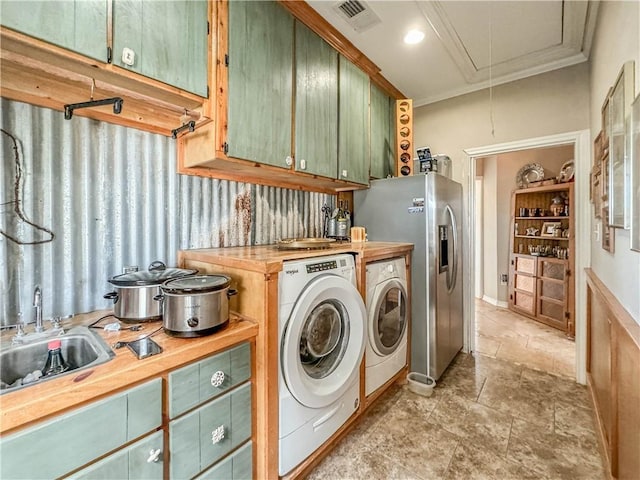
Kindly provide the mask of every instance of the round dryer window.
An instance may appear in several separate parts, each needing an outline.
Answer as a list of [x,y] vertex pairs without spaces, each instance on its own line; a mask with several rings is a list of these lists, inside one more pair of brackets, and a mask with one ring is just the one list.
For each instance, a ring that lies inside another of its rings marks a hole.
[[385,356],[391,354],[397,349],[401,342],[407,326],[406,297],[406,292],[402,284],[396,280],[392,280],[380,286],[379,292],[377,288],[373,296],[376,300],[375,308],[370,313],[375,317],[369,322],[370,328],[370,335],[373,347],[379,355]]
[[308,284],[296,302],[284,330],[281,348],[281,369],[288,389],[298,402],[310,408],[319,408],[329,405],[339,399],[351,385],[358,375],[364,348],[364,324],[366,317],[366,309],[358,291],[349,281],[342,277],[334,275],[318,276]]

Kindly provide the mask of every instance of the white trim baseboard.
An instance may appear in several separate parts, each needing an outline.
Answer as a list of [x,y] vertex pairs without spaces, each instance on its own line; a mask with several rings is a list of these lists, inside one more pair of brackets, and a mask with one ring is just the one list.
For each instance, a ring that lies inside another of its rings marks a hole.
[[482,300],[483,301],[492,305],[503,308],[508,308],[508,302],[500,301],[494,298],[483,295]]

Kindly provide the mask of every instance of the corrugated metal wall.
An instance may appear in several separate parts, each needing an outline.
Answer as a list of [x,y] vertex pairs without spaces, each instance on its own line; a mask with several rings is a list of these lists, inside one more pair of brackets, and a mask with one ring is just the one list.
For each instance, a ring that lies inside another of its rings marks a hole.
[[[101,297],[110,290],[109,278],[120,273],[124,265],[138,265],[143,269],[156,259],[174,267],[178,249],[271,244],[282,238],[297,236],[321,236],[321,205],[335,203],[334,196],[176,174],[176,142],[170,138],[75,116],[66,122],[62,113],[0,98],[2,129],[17,139],[22,173],[20,205],[26,219],[53,232],[53,241],[35,245],[19,245],[0,233],[0,325],[14,324],[20,311],[29,323],[33,317],[32,294],[35,284],[42,286],[44,317],[63,316],[109,307],[110,303]],[[11,136],[1,133],[2,167],[0,174],[0,230],[21,242],[46,241],[50,235],[25,222],[17,213],[14,198],[16,163]]]

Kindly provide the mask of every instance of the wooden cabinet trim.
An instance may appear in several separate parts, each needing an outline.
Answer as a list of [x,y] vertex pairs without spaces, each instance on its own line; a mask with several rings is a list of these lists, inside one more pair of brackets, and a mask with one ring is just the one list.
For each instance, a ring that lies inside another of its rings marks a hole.
[[[589,341],[587,355],[587,370],[592,399],[595,408],[601,449],[606,455],[612,476],[618,478],[635,478],[640,470],[640,456],[637,449],[640,444],[640,412],[637,407],[640,402],[640,326],[595,273],[591,268],[585,269],[587,282],[587,333]],[[598,329],[604,326],[610,333],[609,339],[597,334]],[[606,356],[598,355],[598,351],[604,351]],[[603,377],[602,371],[608,374]]]

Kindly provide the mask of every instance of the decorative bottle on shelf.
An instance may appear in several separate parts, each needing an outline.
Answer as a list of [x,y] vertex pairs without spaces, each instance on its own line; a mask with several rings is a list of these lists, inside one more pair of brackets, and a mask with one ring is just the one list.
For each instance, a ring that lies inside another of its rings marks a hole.
[[43,376],[50,376],[62,373],[68,370],[69,366],[62,356],[61,347],[61,341],[58,339],[48,341],[48,356],[44,367],[42,371]]

